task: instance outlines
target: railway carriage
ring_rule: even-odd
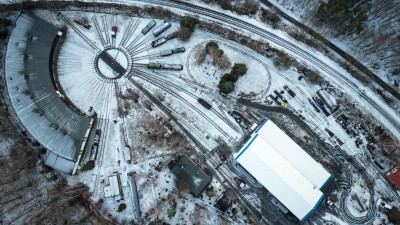
[[[147,34],[156,24],[157,23],[153,20],[151,21],[147,24],[145,28],[143,28],[141,32],[142,32],[143,35]]]
[[[200,99],[199,97],[198,102],[207,109],[211,109],[212,107],[208,102],[201,98]]]
[[[163,69],[174,70],[182,70],[183,68],[183,66],[179,64],[163,64],[162,67]]]
[[[170,48],[169,50],[164,50],[160,52],[160,55],[163,56],[168,56],[173,54],[173,52]]]
[[[160,63],[148,63],[147,66],[148,68],[153,69],[162,69],[162,64]]]
[[[155,30],[153,32],[154,37],[156,37],[165,31],[172,26],[171,25],[169,22],[166,22],[163,24]]]
[[[167,38],[165,37],[161,37],[163,38],[160,38],[152,42],[151,45],[153,48],[157,47],[167,42]]]
[[[96,161],[98,150],[98,144],[93,144],[91,148],[90,157],[89,156],[89,161]]]

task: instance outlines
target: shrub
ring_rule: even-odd
[[[241,76],[247,73],[247,66],[244,64],[237,64],[235,63],[232,69],[232,72],[231,73],[236,75]]]
[[[223,93],[229,93],[233,91],[234,89],[234,83],[231,81],[227,81],[225,82],[220,84],[220,91]]]
[[[40,154],[46,154],[47,150],[45,148],[41,148],[39,151]]]
[[[198,19],[188,16],[183,16],[180,21],[180,24],[181,26],[178,32],[178,36],[180,40],[185,41],[189,40],[191,36],[195,29],[195,27],[198,21],[196,20]]]
[[[120,212],[124,211],[126,208],[126,204],[125,203],[121,203],[118,207],[117,211]]]
[[[278,67],[278,68],[285,69],[285,70],[289,69],[291,65],[292,65],[294,61],[289,55],[282,51],[277,51],[277,52],[274,58],[274,65]]]
[[[234,84],[238,79],[240,76],[244,75],[247,71],[247,66],[244,64],[237,63],[239,64],[234,64],[234,65],[230,73],[224,74],[221,78],[219,85],[220,89],[220,92],[225,93],[229,93],[233,91],[234,89]]]
[[[211,41],[207,43],[206,46],[207,53],[211,54],[210,53],[210,49],[215,48],[215,49],[219,49],[219,47],[217,43],[213,41]]]
[[[314,84],[318,84],[322,82],[324,80],[319,73],[312,70],[308,70],[310,71],[306,71],[304,74],[306,78],[310,83]]]
[[[231,212],[232,210],[232,214],[234,217],[237,213],[237,209],[236,208],[232,208]]]
[[[10,20],[6,18],[0,18],[0,24],[4,26],[2,27],[6,27],[11,25],[12,24],[11,20]]]
[[[206,189],[206,194],[208,197],[212,197],[215,196],[215,191],[213,186],[210,187]]]
[[[4,40],[5,39],[7,38],[8,34],[8,30],[1,30],[0,33],[0,39]]]
[[[400,210],[396,207],[394,207],[390,210],[385,210],[387,217],[389,222],[394,224],[396,225],[400,224]]]
[[[81,172],[85,172],[89,170],[92,170],[95,166],[95,162],[93,161],[89,161],[84,165],[83,165],[80,169]]]

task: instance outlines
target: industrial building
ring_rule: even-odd
[[[93,120],[72,110],[62,99],[58,90],[54,79],[55,65],[55,51],[63,34],[58,28],[45,21],[32,13],[26,12],[21,12],[12,31],[7,48],[5,63],[5,68],[6,82],[9,98],[17,118],[29,133],[35,139],[48,150],[44,156],[45,164],[58,170],[68,173],[74,173],[78,163],[86,144],[86,140],[90,132]]]
[[[239,151],[235,155],[235,159],[273,195],[289,210],[301,221],[306,220],[311,213],[314,212],[324,197],[324,195],[321,190],[328,182],[332,176],[317,162],[270,120],[266,119],[257,129]]]
[[[400,189],[400,166],[397,166],[393,168],[386,174],[387,177],[390,181],[396,188],[396,189]]]
[[[177,178],[177,179],[181,179],[189,183],[190,190],[195,196],[199,196],[208,185],[211,181],[211,177],[210,177],[194,162],[186,155],[181,155],[176,160],[169,163],[169,167],[171,171]]]

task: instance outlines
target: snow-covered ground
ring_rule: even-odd
[[[165,116],[154,105],[151,110],[146,109],[146,98],[140,96],[137,104],[130,99],[122,99],[119,93],[126,95],[129,89],[139,92],[126,78],[130,77],[152,93],[157,93],[165,96],[163,103],[179,118],[183,120],[183,125],[210,150],[217,146],[218,140],[222,139],[234,146],[245,133],[236,129],[223,120],[214,113],[201,107],[191,93],[223,108],[219,112],[227,117],[226,111],[231,110],[233,106],[219,95],[217,91],[211,91],[198,85],[186,82],[190,77],[189,70],[196,82],[215,89],[220,77],[229,70],[218,70],[208,60],[202,65],[197,64],[191,54],[209,40],[216,40],[222,43],[220,47],[230,59],[232,63],[245,63],[250,70],[238,80],[234,94],[254,92],[257,100],[264,101],[266,96],[276,90],[282,91],[285,84],[297,94],[293,99],[287,92],[283,94],[288,101],[289,109],[304,116],[306,121],[324,137],[330,139],[323,130],[328,128],[345,143],[343,148],[351,155],[364,154],[365,148],[355,148],[354,139],[348,136],[332,116],[328,117],[314,111],[307,99],[315,94],[320,87],[311,85],[304,80],[297,81],[299,74],[293,68],[283,72],[275,68],[271,59],[259,55],[251,49],[202,31],[196,31],[188,43],[183,43],[176,39],[172,40],[157,48],[147,48],[152,38],[135,47],[136,50],[147,49],[138,54],[128,55],[132,58],[142,57],[133,64],[134,69],[144,71],[167,82],[177,84],[184,89],[180,91],[173,87],[157,86],[151,81],[146,81],[133,71],[118,79],[105,79],[99,75],[95,68],[95,59],[100,51],[91,47],[75,32],[69,28],[61,50],[57,67],[60,82],[68,98],[83,111],[87,112],[90,107],[100,116],[99,126],[104,134],[101,138],[101,143],[95,169],[69,179],[74,182],[82,181],[92,188],[94,200],[104,197],[103,187],[108,184],[108,178],[115,170],[121,174],[122,184],[126,184],[127,174],[133,172],[137,180],[140,202],[143,214],[154,208],[174,190],[174,176],[165,168],[159,172],[153,169],[160,162],[165,165],[176,152],[171,148],[153,145],[145,142],[144,134],[151,131],[142,124]],[[125,199],[119,202],[112,198],[106,198],[104,205],[108,212],[126,221],[133,218],[129,187],[123,186]],[[187,195],[185,200],[177,199],[177,209],[182,213],[168,221],[179,224],[183,220],[190,221],[190,214],[196,210],[196,205],[208,206],[215,198],[204,197],[200,200]],[[158,71],[145,68],[148,62],[181,64],[185,67],[183,71]],[[117,24],[119,31],[116,37],[116,47],[120,43],[131,18],[117,15]],[[104,48],[94,28],[87,30],[75,24],[80,31],[100,49]],[[153,56],[163,50],[182,46],[186,48],[186,52],[166,57]],[[139,25],[125,46],[119,46],[126,49],[130,42],[140,35],[140,30],[151,20],[138,18],[132,18],[139,21]],[[61,27],[62,23],[53,12],[39,11],[39,15]],[[129,164],[123,159],[122,148],[127,144],[134,147],[131,152],[134,163]],[[100,22],[103,15],[111,23],[113,15],[87,13],[84,15],[92,20],[96,16]],[[221,215],[211,207],[208,211],[213,216],[209,219],[215,223],[221,222]],[[69,19],[80,18],[81,12],[63,12]],[[124,212],[117,214],[116,209],[121,202],[126,202],[128,207]],[[130,105],[126,116],[121,117],[119,108]],[[246,197],[258,208],[260,203],[251,195]],[[174,22],[167,34],[177,29],[179,25]],[[339,82],[333,82],[337,89],[346,90]],[[341,224],[339,219],[327,214],[327,218]],[[353,98],[361,101],[358,95],[347,92]],[[161,211],[168,211],[168,204],[164,204]],[[221,129],[220,131],[206,117],[218,125]],[[362,192],[362,188],[354,187],[357,193]],[[256,58],[248,58],[243,52],[250,54]],[[193,110],[193,106],[200,110],[201,114]],[[83,162],[88,161],[88,152],[84,158]],[[187,101],[179,100],[176,95],[180,96]],[[212,184],[218,186],[218,182],[214,180]],[[163,22],[157,19],[157,26]],[[375,95],[367,90],[369,96]],[[105,71],[110,68],[101,66]],[[141,59],[147,56],[151,59]],[[356,215],[357,211],[351,211]],[[171,90],[175,95],[170,94]]]

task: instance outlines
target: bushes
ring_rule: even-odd
[[[195,27],[198,21],[196,20],[198,19],[188,16],[183,16],[180,21],[180,28],[178,32],[177,33],[178,38],[183,41],[185,41],[189,40],[191,36],[195,29]]]
[[[206,45],[206,50],[208,54],[211,54],[212,49],[217,49],[218,51],[219,47],[217,43],[213,41],[209,41]]]
[[[245,1],[239,0],[203,0],[203,2],[208,3],[214,3],[218,5],[224,10],[230,10],[235,12],[241,15],[253,15],[257,13],[259,7],[259,3],[255,0],[243,0]]]
[[[157,7],[149,6],[151,7],[146,7],[144,8],[144,12],[147,14],[154,15],[156,18],[161,19],[172,19],[174,17],[174,13],[171,11],[162,7]]]
[[[281,20],[280,16],[278,14],[271,10],[265,9],[263,7],[261,15],[261,20],[266,23],[272,25],[272,27],[276,28]]]
[[[285,70],[289,69],[292,64],[294,63],[294,59],[292,59],[289,55],[282,51],[277,50],[276,54],[274,58],[274,65],[278,67],[278,68],[285,69]]]
[[[247,73],[247,66],[244,64],[234,64],[234,66],[233,66],[231,74],[234,74],[238,76],[241,76]]]
[[[220,69],[227,69],[230,67],[231,63],[227,56],[225,55],[223,50],[219,49],[219,47],[217,43],[213,41],[211,41],[206,44],[205,48],[199,50],[196,54],[196,60],[198,64],[199,64],[203,63],[207,55],[211,56],[213,60],[213,65],[217,66]]]
[[[233,91],[234,89],[234,82],[230,81],[226,81],[224,82],[220,82],[220,92],[225,93],[229,93]]]
[[[225,93],[229,93],[233,91],[235,86],[234,84],[238,79],[241,75],[242,76],[247,73],[247,66],[244,64],[234,64],[234,65],[230,73],[224,74],[221,79],[219,83],[220,92]]]
[[[120,212],[124,211],[126,208],[126,204],[125,203],[121,203],[118,207],[117,211]]]
[[[3,40],[7,38],[8,34],[8,30],[0,30],[0,39]]]
[[[306,78],[309,82],[313,84],[317,84],[321,83],[324,79],[322,78],[320,74],[312,70],[307,70],[309,71],[304,72],[304,74]]]
[[[85,172],[89,170],[92,170],[95,166],[95,165],[94,161],[89,161],[84,165],[80,168],[81,173],[82,172]]]
[[[392,223],[396,225],[400,225],[400,211],[397,207],[394,207],[390,210],[385,210],[386,212],[387,217],[390,223]]]

